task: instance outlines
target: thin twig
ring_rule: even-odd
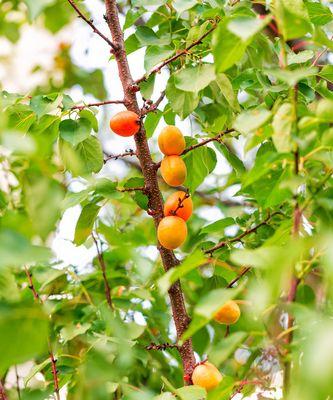
[[[29,288],[32,292],[35,300],[37,302],[42,303],[42,301],[39,295],[34,286],[32,278],[32,275],[27,267],[25,265],[25,271],[29,284]]]
[[[136,156],[136,152],[134,150],[130,149],[129,150],[124,152],[125,153],[117,154],[108,154],[104,153],[106,157],[104,160],[104,162],[106,162],[112,159],[117,160],[117,159],[129,156]]]
[[[73,110],[76,109],[80,110],[91,107],[97,107],[112,104],[125,104],[125,100],[108,100],[106,101],[98,102],[85,104],[81,105],[76,105],[70,108]]]
[[[202,43],[203,39],[207,37],[209,34],[215,30],[217,26],[218,25],[215,21],[213,25],[211,28],[195,41],[185,48],[181,50],[180,50],[174,55],[168,58],[156,66],[151,70],[143,76],[135,81],[136,85],[142,82],[147,80],[149,76],[153,74],[158,73],[163,67],[176,60],[180,57],[186,54],[194,47]]]
[[[232,288],[234,285],[236,283],[249,271],[251,270],[251,267],[244,267],[243,269],[238,276],[231,281],[227,286],[227,288]]]
[[[281,212],[277,211],[273,213],[268,215],[264,220],[252,228],[248,229],[241,234],[231,239],[219,242],[218,244],[211,248],[204,251],[205,254],[213,254],[213,252],[228,245],[229,244],[240,241],[246,236],[257,231],[260,227],[267,224],[272,218],[274,216],[280,213]]]
[[[176,344],[171,344],[167,343],[159,344],[152,343],[144,348],[147,350],[152,350],[163,351],[167,349],[179,349],[179,346]]]
[[[14,368],[15,369],[16,383],[16,388],[17,392],[18,400],[21,400],[21,394],[19,380],[19,378],[17,366],[16,364]]]
[[[108,304],[111,309],[113,310],[114,308],[111,295],[111,290],[106,274],[106,266],[102,250],[100,250],[97,239],[96,238],[94,234],[95,233],[91,233],[92,237],[96,247],[98,260],[101,268],[104,282],[105,292],[105,296]]]
[[[59,387],[58,372],[56,367],[56,363],[57,361],[54,357],[50,340],[48,340],[49,353],[49,357],[51,362],[51,368],[53,377],[55,396],[56,396],[56,400],[60,400],[60,392]],[[32,275],[27,267],[25,265],[25,272],[29,283],[29,287],[32,291],[35,302],[42,304],[43,304],[43,300],[42,299],[39,295],[35,287],[33,282]],[[2,400],[1,397],[0,400]]]
[[[114,43],[108,38],[99,30],[96,27],[91,19],[89,19],[83,14],[75,3],[74,0],[68,0],[69,3],[77,13],[79,16],[81,18],[92,28],[93,32],[100,36],[113,50],[116,50],[117,49]]]

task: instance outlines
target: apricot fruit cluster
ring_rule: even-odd
[[[164,218],[160,221],[157,232],[158,239],[161,245],[166,248],[172,250],[182,245],[186,239],[187,235],[187,229],[186,222],[191,216],[193,209],[193,203],[187,192],[181,191],[177,191],[168,197],[164,206]],[[177,127],[169,125],[163,128],[158,138],[158,144],[161,151],[164,155],[161,165],[161,173],[162,177],[167,184],[174,187],[182,185],[185,181],[187,172],[185,163],[180,156],[183,152],[185,148],[185,140],[181,132]]]

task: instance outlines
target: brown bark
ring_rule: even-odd
[[[106,18],[115,48],[113,51],[118,67],[119,75],[123,89],[125,102],[129,110],[141,115],[141,111],[136,98],[136,92],[138,89],[134,82],[130,71],[124,44],[123,33],[119,21],[117,6],[115,0],[105,0],[106,10]],[[146,193],[149,199],[149,205],[156,227],[163,216],[163,202],[157,179],[157,168],[151,157],[144,127],[142,124],[139,131],[135,136],[136,150],[136,154],[139,160],[145,182]],[[169,293],[174,320],[178,338],[179,340],[187,328],[190,320],[186,310],[183,294],[181,288],[180,283],[178,281],[170,288]],[[187,374],[191,375],[195,364],[195,360],[191,340],[187,340],[183,345],[179,347],[179,351],[182,361],[185,375]],[[167,271],[177,265],[178,261],[173,252],[162,247],[158,246],[164,268]]]

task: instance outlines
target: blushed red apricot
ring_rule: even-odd
[[[110,121],[110,127],[113,132],[121,136],[126,137],[132,136],[138,132],[140,128],[140,120],[139,116],[135,113],[131,111],[125,110],[127,111],[122,111],[113,116]]]

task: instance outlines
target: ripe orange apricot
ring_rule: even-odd
[[[182,191],[177,191],[168,197],[165,203],[164,208],[164,216],[170,216],[175,215],[181,218],[185,221],[189,219],[192,214],[193,204],[192,200],[186,192]]]
[[[185,147],[185,140],[181,132],[177,127],[171,125],[167,125],[169,126],[164,127],[161,132],[158,138],[158,144],[161,151],[164,155],[180,155],[184,151]]]
[[[113,116],[110,121],[110,127],[113,132],[121,136],[126,137],[132,136],[138,132],[140,128],[140,120],[139,116],[135,113],[131,111],[125,110],[127,111],[122,111]]]
[[[167,216],[161,220],[158,226],[157,232],[157,236],[159,241],[162,246],[170,250],[172,250],[182,245],[186,239],[187,235],[187,228],[186,224],[183,219],[176,216]]]
[[[229,300],[222,306],[214,316],[214,320],[218,322],[219,323],[229,325],[233,324],[237,322],[239,318],[241,313],[240,309],[238,305],[235,301],[231,300]]]
[[[183,184],[186,178],[187,173],[186,166],[183,160],[179,156],[174,155],[170,156],[165,156],[161,163],[161,174],[164,180],[168,185],[173,186],[178,186]]]
[[[203,363],[196,366],[193,372],[192,377],[193,384],[200,386],[204,388],[208,391],[213,389],[219,385],[223,378],[222,374],[219,371],[214,365],[207,361]]]

